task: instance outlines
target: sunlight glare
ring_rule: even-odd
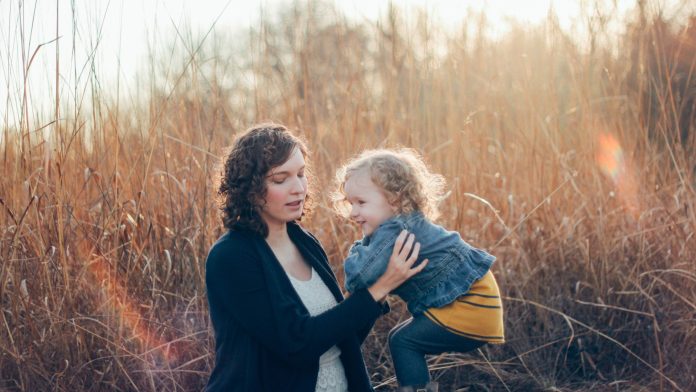
[[[598,141],[599,146],[596,157],[596,162],[603,173],[613,181],[617,191],[610,194],[617,195],[630,213],[635,217],[638,211],[638,189],[636,180],[633,175],[629,170],[624,154],[624,152],[618,140],[612,135],[607,133],[599,134]]]

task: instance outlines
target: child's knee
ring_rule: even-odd
[[[389,332],[388,337],[388,344],[390,348],[396,346],[394,345],[398,345],[402,334],[398,328],[394,328]]]

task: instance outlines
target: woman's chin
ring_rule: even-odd
[[[302,211],[300,210],[299,212],[293,213],[289,215],[289,219],[286,221],[290,222],[292,221],[299,220],[302,216]]]

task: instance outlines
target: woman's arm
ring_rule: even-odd
[[[249,249],[249,244],[237,243],[233,241],[224,241],[215,245],[209,254],[206,264],[206,281],[211,311],[231,319],[268,350],[287,362],[300,367],[313,364],[327,350],[332,346],[372,324],[382,312],[382,307],[366,289],[359,290],[333,308],[319,315],[312,317],[302,312],[295,299],[290,293],[277,295],[271,294],[279,291],[268,286],[274,281],[266,275],[258,256]]]

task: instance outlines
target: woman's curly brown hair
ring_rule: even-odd
[[[224,160],[219,181],[218,196],[218,202],[222,215],[223,225],[228,229],[238,231],[251,231],[264,237],[268,236],[268,227],[261,215],[267,190],[266,179],[268,172],[275,167],[280,166],[288,160],[295,148],[299,148],[303,156],[307,160],[308,151],[304,142],[298,137],[294,135],[284,126],[279,124],[268,123],[253,126],[236,138],[232,146],[226,154]],[[310,210],[309,193],[305,200],[303,215]]]
[[[421,211],[430,221],[435,221],[439,216],[438,204],[443,200],[446,181],[442,175],[432,172],[425,163],[423,158],[416,150],[407,148],[381,149],[364,151],[339,168],[336,174],[337,189],[332,195],[336,212],[345,217],[349,216],[349,209],[346,203],[344,186],[349,177],[358,171],[367,170],[373,183],[381,188],[389,203],[395,206],[398,214],[406,214],[416,211]]]

